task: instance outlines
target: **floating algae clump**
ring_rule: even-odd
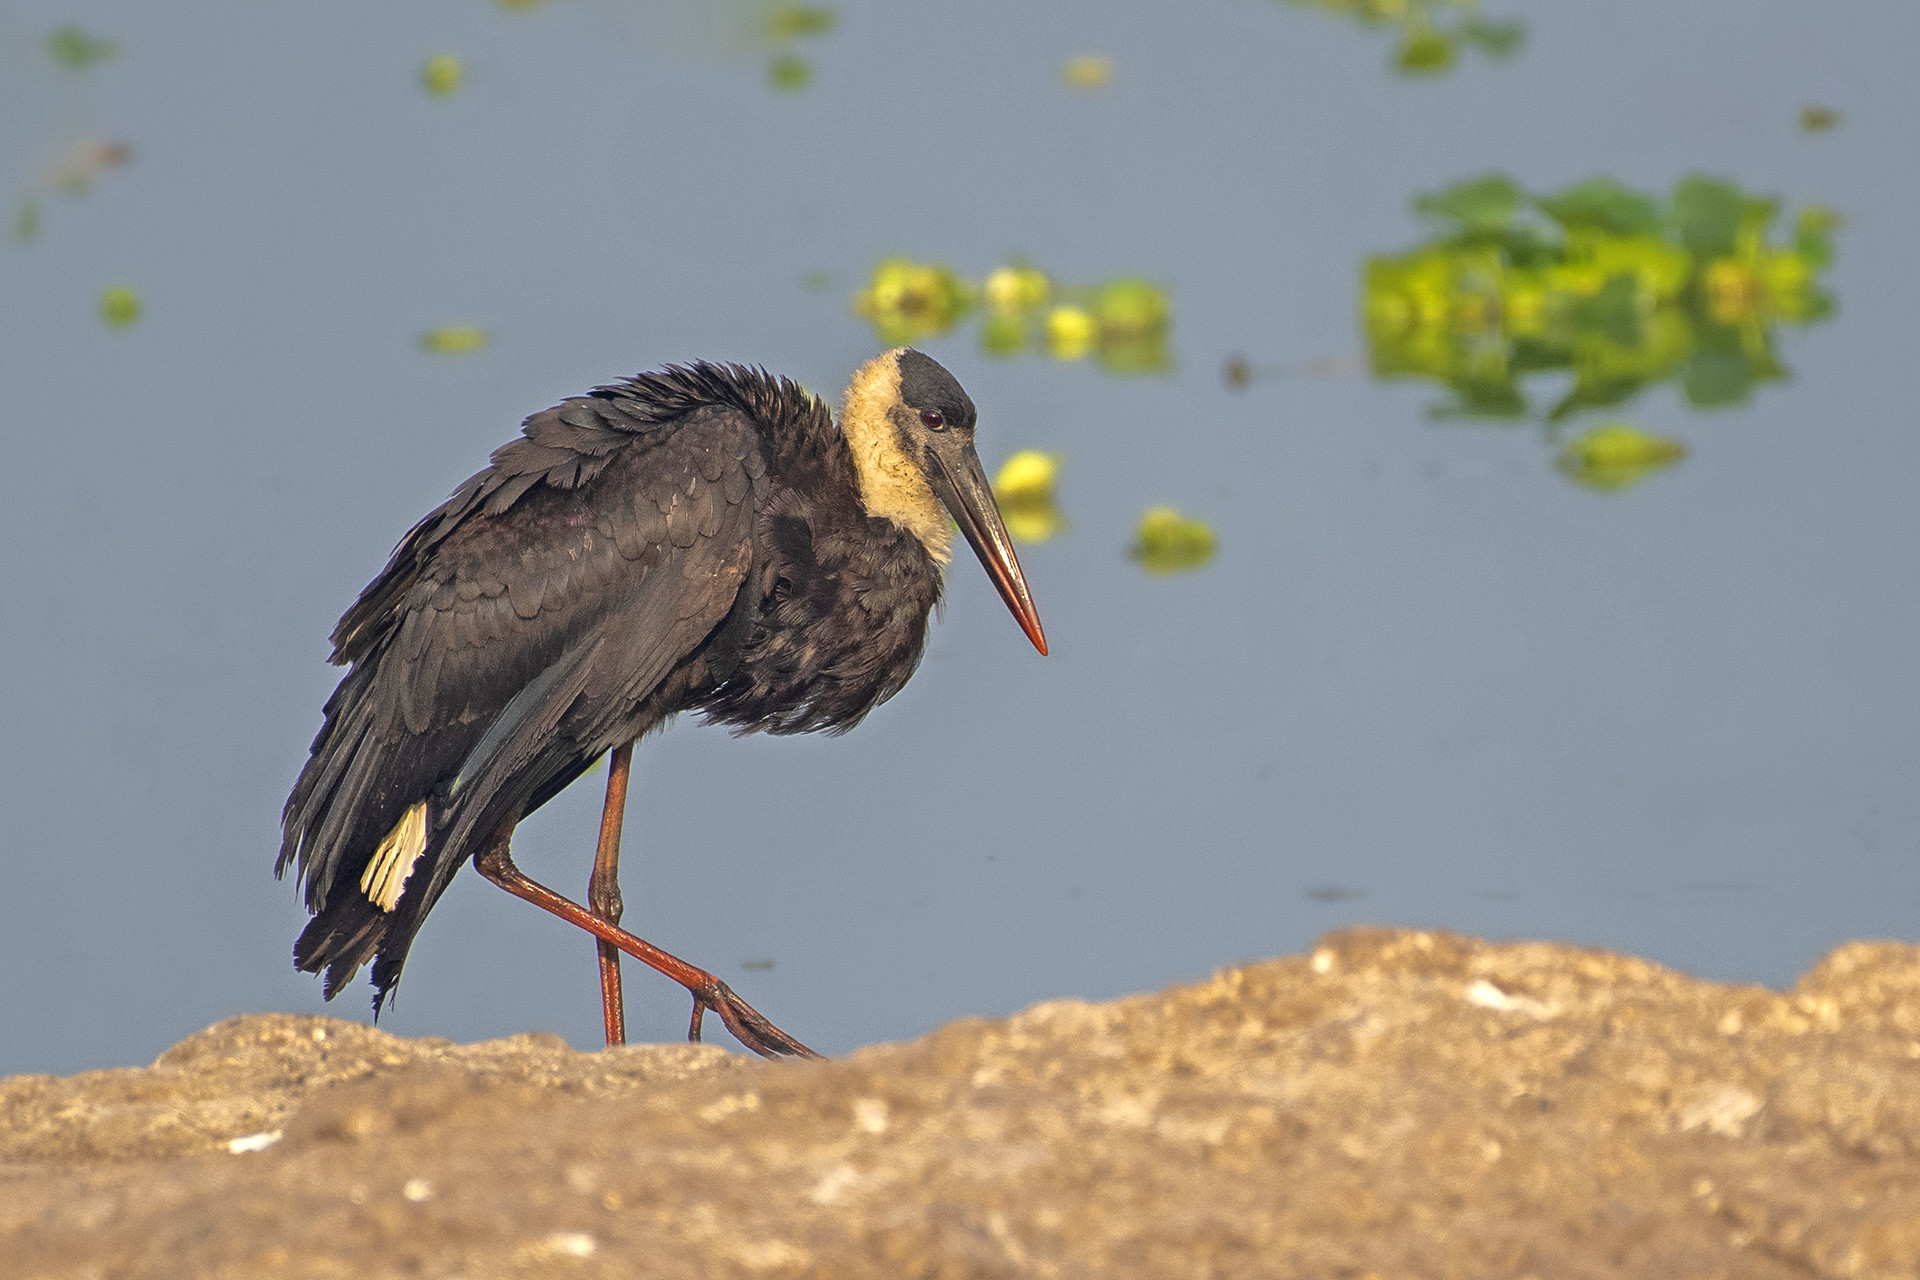
[[[1392,63],[1400,75],[1435,75],[1455,67],[1461,47],[1471,47],[1495,60],[1512,56],[1524,43],[1526,28],[1520,21],[1487,19],[1478,12],[1478,0],[1290,0],[1298,6],[1319,8],[1346,16],[1368,27],[1397,26],[1400,38]]]
[[[1566,392],[1540,415],[1551,421],[1622,403],[1653,383],[1676,380],[1690,404],[1702,408],[1741,403],[1761,383],[1786,374],[1772,347],[1776,325],[1814,323],[1834,308],[1817,279],[1831,261],[1836,215],[1816,205],[1801,210],[1785,243],[1769,235],[1780,202],[1701,175],[1681,179],[1667,200],[1597,177],[1550,195],[1530,195],[1504,174],[1490,174],[1414,200],[1415,210],[1440,222],[1439,234],[1411,252],[1366,259],[1362,307],[1375,377],[1427,377],[1449,388],[1453,398],[1433,410],[1437,416],[1524,418],[1536,412],[1525,383],[1540,376],[1571,374]]]
[[[1063,67],[1062,78],[1067,87],[1078,90],[1086,91],[1104,88],[1111,82],[1114,72],[1114,61],[1110,56],[1102,54],[1082,54],[1069,57]]]
[[[1022,450],[1012,455],[1000,468],[993,485],[996,500],[1009,531],[1017,540],[1027,543],[1041,543],[1065,530],[1065,522],[1057,507],[1055,493],[1060,457],[1035,450]]]
[[[122,284],[110,286],[103,290],[99,303],[101,316],[104,323],[111,328],[126,328],[137,322],[143,313],[143,302],[138,293],[130,286]]]
[[[1176,508],[1155,506],[1144,514],[1137,529],[1136,542],[1128,554],[1150,573],[1168,574],[1201,567],[1213,558],[1217,548],[1214,531],[1204,522],[1184,516]]]
[[[896,346],[946,332],[973,306],[973,288],[945,265],[918,262],[902,257],[890,257],[876,264],[868,286],[854,300],[854,310],[872,323],[877,337],[883,345]]]
[[[977,285],[946,266],[890,257],[877,264],[868,286],[853,299],[854,310],[870,322],[880,343],[895,345],[945,333],[977,308],[981,310],[980,343],[986,354],[1006,357],[1037,350],[1062,363],[1093,357],[1107,371],[1117,373],[1156,373],[1172,367],[1167,345],[1173,314],[1167,289],[1143,278],[1123,275],[1093,286],[1062,283],[1035,266],[1016,260],[993,270]]]
[[[491,337],[486,330],[475,326],[447,326],[423,333],[420,339],[421,347],[430,353],[444,355],[470,353],[481,349],[488,345]]]
[[[1630,487],[1654,472],[1676,463],[1686,456],[1686,446],[1676,439],[1648,434],[1626,423],[1612,423],[1597,427],[1570,442],[1558,458],[1556,465],[1573,479],[1596,489],[1619,490]]]
[[[443,53],[428,58],[422,66],[420,74],[422,87],[432,96],[441,97],[449,96],[459,89],[464,79],[464,67],[462,62],[455,54]]]

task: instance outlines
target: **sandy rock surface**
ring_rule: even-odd
[[[1920,1276],[1920,947],[1858,942],[1833,953],[1788,993],[1704,983],[1634,958],[1547,944],[1494,945],[1445,934],[1359,929],[1327,937],[1313,953],[1223,972],[1207,983],[1101,1005],[1061,1001],[821,1064],[758,1063],[697,1046],[645,1046],[585,1054],[536,1035],[469,1046],[403,1040],[351,1022],[275,1015],[231,1019],[181,1043],[150,1068],[0,1081],[0,1277],[61,1277],[943,1277],[1907,1277]]]

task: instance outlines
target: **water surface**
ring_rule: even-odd
[[[1134,276],[1166,288],[1173,312],[1164,372],[1117,377],[1097,360],[985,354],[973,319],[923,343],[972,391],[990,468],[1022,447],[1059,455],[1064,532],[1022,552],[1054,656],[1034,655],[973,563],[959,562],[926,665],[907,690],[846,739],[739,740],[685,723],[640,748],[627,827],[627,923],[718,972],[782,1025],[827,1052],[1062,995],[1109,997],[1291,950],[1348,921],[1403,923],[1621,947],[1715,978],[1784,983],[1837,940],[1920,928],[1920,685],[1915,681],[1920,443],[1912,400],[1920,195],[1912,6],[1770,2],[1504,6],[1526,40],[1503,59],[1466,48],[1445,74],[1398,75],[1395,31],[1272,0],[1185,6],[840,4],[831,30],[767,44],[689,23],[685,7],[562,0],[510,11],[481,0],[132,4],[11,0],[0,14],[0,98],[12,112],[29,64],[48,95],[32,136],[0,134],[8,200],[39,182],[45,148],[72,134],[127,141],[134,157],[78,195],[44,191],[36,236],[0,246],[0,403],[7,443],[0,698],[0,1073],[135,1063],[218,1016],[270,1009],[366,1016],[364,982],[327,1007],[287,957],[305,913],[270,873],[280,808],[333,683],[324,636],[397,539],[537,409],[609,378],[693,356],[758,362],[831,392],[876,346],[852,300],[884,257],[946,264],[969,280],[1021,259],[1078,285]],[[1427,241],[1413,198],[1495,170],[1540,193],[1599,176],[1657,194],[1694,172],[1840,213],[1828,319],[1771,333],[1783,375],[1734,404],[1701,409],[1670,379],[1572,423],[1430,417],[1437,383],[1369,377],[1364,264]],[[422,932],[385,1027],[464,1039],[545,1028],[592,1046],[600,1021],[590,941],[466,874]],[[1617,491],[1582,488],[1554,465],[1568,436],[1613,417],[1686,445],[1686,459]],[[522,866],[583,892],[600,797],[590,777],[521,828]],[[1164,505],[1210,525],[1218,550],[1200,569],[1152,575],[1127,554],[1144,511]],[[31,59],[69,21],[118,45],[75,84]],[[628,966],[632,1034],[679,1036],[684,997]],[[136,324],[103,325],[101,291],[123,283],[145,304]],[[485,333],[479,350],[433,355],[421,335],[462,326]],[[462,61],[457,91],[426,93],[421,66],[444,52]],[[1073,88],[1062,69],[1081,55],[1111,59],[1104,85]],[[1221,374],[1233,354],[1264,372],[1236,389]],[[1841,113],[1835,128],[1801,129],[1809,103]],[[770,65],[791,54],[809,65],[797,90]]]

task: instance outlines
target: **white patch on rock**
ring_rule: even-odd
[[[1686,1132],[1704,1128],[1713,1134],[1733,1138],[1743,1137],[1747,1122],[1764,1108],[1764,1101],[1750,1090],[1731,1085],[1723,1085],[1702,1095],[1679,1112],[1678,1123],[1681,1131]]]
[[[855,1101],[852,1107],[855,1127],[865,1133],[876,1135],[885,1134],[889,1125],[889,1107],[885,1100],[875,1098],[860,1098]]]
[[[813,1255],[808,1251],[780,1239],[731,1245],[727,1251],[733,1259],[749,1269],[757,1272],[778,1270],[793,1271],[808,1267],[813,1261]]]
[[[1519,1013],[1540,1020],[1548,1020],[1557,1016],[1560,1011],[1556,1005],[1529,997],[1509,994],[1486,979],[1479,979],[1465,989],[1464,996],[1467,1002],[1479,1007],[1501,1012]]]
[[[808,1194],[811,1201],[823,1206],[830,1206],[838,1203],[849,1189],[855,1186],[860,1180],[860,1174],[850,1165],[842,1163],[827,1171],[815,1184]]]
[[[228,1141],[227,1148],[231,1153],[240,1154],[261,1151],[280,1141],[283,1135],[282,1130],[276,1129],[233,1138]]]
[[[757,1092],[748,1092],[743,1094],[726,1096],[699,1110],[696,1114],[702,1120],[710,1123],[717,1122],[737,1112],[748,1112],[758,1110],[761,1101]]]

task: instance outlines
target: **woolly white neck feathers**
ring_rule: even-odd
[[[847,389],[839,424],[851,452],[859,482],[861,503],[869,515],[889,519],[916,536],[936,563],[945,564],[951,559],[953,530],[948,514],[933,494],[917,461],[903,450],[893,414],[897,406],[904,412],[898,359],[904,348],[882,353],[856,371]]]

